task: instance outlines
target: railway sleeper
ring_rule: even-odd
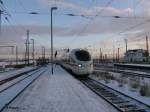
[[[108,97],[112,97],[110,98],[114,97],[117,97],[117,95],[113,95],[109,94],[107,96],[107,94],[103,96]]]
[[[144,109],[134,109],[132,110],[126,110],[123,112],[148,112]]]
[[[108,92],[105,93],[105,95],[112,95],[119,96],[115,94],[108,91]]]
[[[106,91],[100,90],[98,91],[101,92],[103,94],[113,94],[111,92],[104,90]]]
[[[94,84],[86,84],[89,86],[95,89],[100,89],[101,91],[102,88]]]
[[[112,97],[108,98],[109,100],[114,101],[125,100],[120,97],[113,97],[111,98]]]
[[[103,95],[106,97],[118,97],[118,95],[112,93],[108,93]]]
[[[92,82],[94,81],[87,80],[83,82],[87,83],[91,85],[96,85]]]
[[[85,83],[92,86],[96,86],[94,83],[86,82]]]
[[[129,101],[121,100],[117,100],[115,101],[111,101],[115,104],[121,104],[124,103],[122,104],[129,103]]]
[[[104,91],[101,87],[97,86],[92,87],[97,90],[101,90]]]
[[[125,108],[124,109],[130,108],[133,107],[131,108],[138,107],[136,105],[132,104],[120,104],[122,105],[117,105],[121,108]]]
[[[127,110],[125,111],[130,112],[137,112],[137,111],[142,109],[138,108],[127,108]]]
[[[136,110],[140,108],[138,107],[136,105],[132,107],[128,107],[127,110]]]
[[[94,85],[96,84],[90,86],[94,86],[92,87],[102,90],[106,90],[98,85]]]
[[[98,92],[104,96],[105,96],[112,95],[106,92]]]
[[[88,85],[89,87],[95,90],[100,91],[102,89],[97,86],[96,88],[96,86]]]
[[[97,84],[96,85],[93,81],[89,80],[87,81],[83,81],[84,83],[92,89],[99,94],[100,94],[108,100],[114,104],[119,108],[122,110],[124,111],[122,112],[147,112],[147,111],[143,109],[139,109],[136,105],[132,104],[128,104],[131,102],[129,101],[127,101],[120,97],[117,97],[119,96],[111,92]]]
[[[90,87],[97,91],[103,94],[110,94],[112,93],[106,90],[103,90],[103,89],[96,87],[97,88],[94,87]]]

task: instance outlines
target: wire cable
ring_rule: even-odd
[[[101,14],[102,14],[105,9],[110,5],[113,4],[111,3],[115,1],[113,0],[109,0],[103,8],[99,11],[98,11],[96,15],[90,19],[90,20],[83,28],[77,35],[77,36],[81,34],[81,33],[85,33],[84,32],[88,27],[91,23],[92,22],[94,21],[96,17],[97,17]],[[77,38],[73,39],[74,40],[70,43],[74,42],[72,43],[75,43],[75,40],[78,38],[76,37]]]

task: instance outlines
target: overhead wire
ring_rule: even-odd
[[[5,17],[5,20],[13,27],[11,27],[13,31],[17,34],[20,34],[18,32],[13,26],[7,17]]]
[[[137,24],[126,29],[118,33],[117,35],[119,35],[128,31],[136,28],[140,26],[149,22],[150,22],[150,19],[146,20],[143,22]],[[142,0],[139,0],[137,4],[136,5],[136,6],[140,4]],[[111,2],[107,3],[110,4],[110,3]],[[118,18],[120,18],[119,16]]]
[[[3,6],[7,12],[8,14],[7,14],[4,16],[4,20],[7,21],[8,24],[10,25],[10,27],[15,34],[20,35],[18,29],[15,28],[15,27],[13,27],[13,24],[11,22],[12,21],[15,22],[16,25],[18,24],[15,20],[15,19],[13,19],[13,18],[8,8],[7,8],[7,6],[3,3]],[[20,29],[19,30],[21,29],[26,30],[23,26],[20,26]],[[12,20],[10,21],[10,20]],[[14,21],[13,21],[14,20]]]
[[[130,27],[125,29],[126,30],[121,31],[114,36],[118,35],[125,34],[125,33],[134,29],[140,27],[140,26],[150,22],[150,18],[142,22],[136,24]],[[136,6],[140,4],[142,2],[140,1],[144,1],[143,0],[139,0],[137,4],[136,5]],[[141,34],[137,36],[142,36],[142,34]],[[134,18],[132,19],[136,19],[138,18]],[[145,18],[144,16],[143,18]]]
[[[98,11],[96,15],[90,19],[90,21],[86,24],[85,25],[83,28],[77,35],[78,37],[81,33],[85,33],[84,32],[88,27],[91,23],[92,22],[94,21],[96,17],[97,17],[101,14],[102,14],[105,9],[110,5],[112,4],[112,2],[116,1],[114,0],[109,0],[103,8],[99,11]],[[75,43],[75,41],[77,38],[76,36],[71,43]]]
[[[111,5],[111,3],[115,0],[111,0],[109,1],[108,1],[106,5],[104,5],[106,6],[102,8],[90,21],[90,22],[87,23],[83,28],[83,30],[82,30],[77,34],[75,35],[80,35],[81,33],[85,33],[84,32],[91,23],[89,23],[96,18],[96,17],[100,16],[105,9],[106,8],[110,5]],[[126,29],[123,31],[119,32],[119,34],[123,33],[131,29],[133,29],[143,24],[145,24],[150,21],[150,20],[147,20],[141,23],[138,23],[138,24]],[[136,6],[142,1],[143,0],[139,0],[138,4]],[[75,39],[73,39],[72,41],[74,44],[75,40]],[[25,30],[27,29],[22,28]],[[19,1],[21,0],[17,0]],[[25,9],[24,7],[23,9]],[[93,1],[94,1],[95,0],[93,0]],[[89,6],[90,8],[90,5]],[[6,8],[6,7],[5,6],[5,8]],[[75,36],[75,38],[76,38],[76,37]]]
[[[146,20],[143,22],[137,24],[128,28],[123,31],[122,31],[117,34],[121,34],[134,29],[140,26],[150,22],[150,19],[149,19],[147,20]]]
[[[17,0],[18,2],[25,12],[27,11],[23,4],[21,0]]]
[[[12,16],[9,10],[5,4],[3,2],[3,7],[4,5],[5,9],[8,13],[9,14],[7,18],[11,19],[17,26],[18,24],[18,23]],[[25,30],[27,29],[22,26],[19,27],[23,30]],[[10,20],[9,19],[9,21],[10,21]]]
[[[145,0],[138,0],[135,5],[134,8],[138,8],[136,7],[138,6]]]
[[[96,1],[97,0],[93,0],[91,1],[92,3],[91,2],[87,8],[88,11],[91,7]],[[75,41],[77,38],[75,35],[74,37],[71,41],[70,43],[73,43],[71,45],[75,43]],[[83,30],[80,31],[77,35],[78,35],[84,30],[85,30],[86,26],[87,28],[87,23],[83,28]],[[70,46],[69,47],[70,49]]]

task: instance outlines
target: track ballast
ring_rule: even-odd
[[[85,79],[80,79],[80,81],[93,91],[95,93],[101,97],[113,106],[118,110],[121,112],[150,112],[150,106],[143,103],[131,97],[117,91],[93,79],[89,78]]]

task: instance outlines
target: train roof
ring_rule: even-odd
[[[71,52],[79,51],[83,50],[88,52],[88,50],[87,49],[79,48],[75,48],[77,49],[72,49]]]

